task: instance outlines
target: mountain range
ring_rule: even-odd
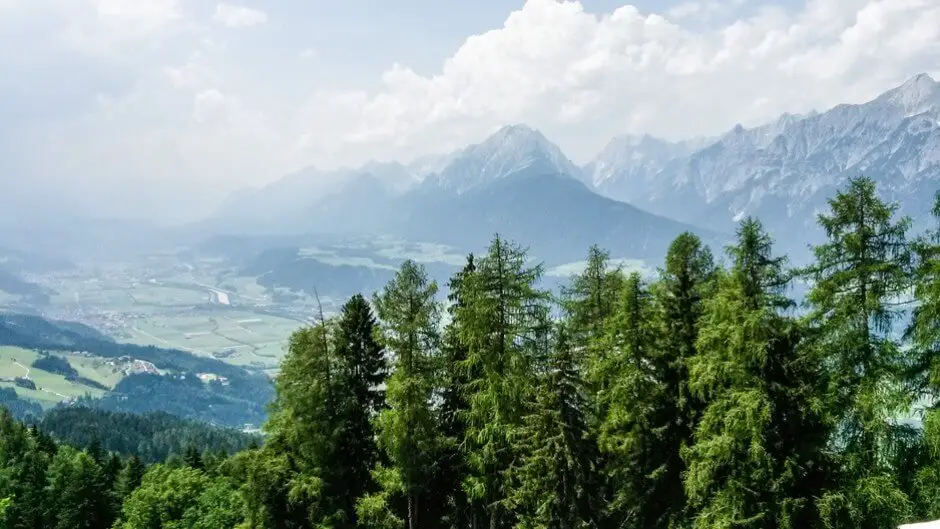
[[[751,128],[737,127],[717,137],[674,142],[648,136],[615,138],[590,163],[578,168],[559,148],[538,131],[523,125],[506,126],[481,142],[443,156],[428,156],[409,164],[372,162],[360,168],[335,171],[303,170],[259,190],[234,194],[204,226],[214,232],[362,234],[385,235],[452,244],[465,249],[480,247],[496,232],[529,245],[538,257],[552,263],[578,260],[592,242],[609,248],[616,257],[660,259],[669,241],[681,231],[693,230],[715,245],[727,239],[737,221],[748,215],[760,217],[785,251],[800,253],[820,236],[814,221],[828,199],[850,176],[865,175],[875,178],[884,197],[899,203],[901,212],[925,220],[940,182],[940,83],[923,73],[868,102],[803,115],[785,114],[770,124]]]
[[[712,234],[596,193],[580,179],[581,170],[539,132],[522,124],[504,127],[480,143],[436,160],[423,159],[421,167],[439,167],[436,171],[421,175],[415,166],[372,163],[360,169],[321,173],[311,169],[289,176],[265,188],[233,197],[204,227],[216,232],[268,234],[277,233],[309,233],[395,236],[411,240],[450,244],[465,249],[482,249],[496,233],[529,246],[534,255],[550,264],[580,260],[591,243],[601,244],[619,256],[650,258],[662,256],[669,241],[683,231],[694,230],[708,237]]]

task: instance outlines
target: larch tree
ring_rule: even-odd
[[[914,273],[914,299],[916,305],[905,335],[911,344],[915,357],[912,373],[912,391],[926,403],[924,418],[924,436],[926,465],[919,469],[914,485],[916,492],[914,496],[917,514],[925,519],[940,519],[940,193],[937,193],[932,213],[936,223],[935,227],[913,244],[917,261]]]
[[[426,487],[434,475],[437,456],[441,445],[441,436],[436,423],[431,401],[436,384],[440,345],[440,303],[435,299],[438,289],[437,284],[429,280],[424,267],[408,259],[402,265],[396,276],[375,298],[375,306],[380,320],[384,345],[394,358],[394,367],[387,389],[388,408],[380,413],[377,422],[380,445],[385,451],[398,478],[407,506],[406,518],[409,529],[417,529],[422,526],[433,526],[438,520],[423,520],[422,514],[428,509],[421,503],[427,492]]]
[[[813,344],[829,373],[831,406],[836,429],[832,439],[841,470],[838,487],[820,498],[819,507],[826,525],[831,529],[843,528],[884,529],[895,526],[910,512],[910,501],[900,489],[891,465],[892,451],[898,439],[899,419],[909,410],[911,399],[900,378],[910,361],[893,332],[904,311],[899,305],[909,288],[911,255],[907,235],[911,220],[896,217],[896,205],[885,203],[878,197],[874,181],[863,177],[851,179],[846,188],[829,201],[829,211],[819,215],[819,222],[828,240],[814,249],[815,263],[802,272],[812,286],[807,298],[810,310],[809,323],[813,328]]]
[[[257,493],[263,500],[250,515],[255,518],[276,521],[278,527],[329,526],[339,528],[356,526],[355,512],[349,510],[348,487],[358,485],[345,482],[346,469],[342,467],[343,459],[344,416],[349,394],[342,384],[343,365],[335,350],[336,321],[323,319],[322,314],[317,324],[297,330],[290,338],[288,350],[275,383],[276,395],[266,427],[269,437],[263,448],[253,455],[258,459],[256,464],[247,464],[249,485],[265,487]]]
[[[595,399],[604,413],[597,429],[598,442],[604,459],[603,472],[607,489],[607,517],[619,521],[611,525],[635,528],[649,527],[659,516],[658,498],[653,495],[660,454],[656,452],[656,433],[651,421],[657,412],[657,405],[663,388],[655,363],[657,341],[656,312],[651,291],[639,273],[635,272],[628,276],[622,290],[613,316],[608,320],[601,345],[607,352],[591,373],[595,380],[604,380],[605,389],[595,394]]]
[[[462,322],[458,313],[465,305],[465,285],[468,277],[476,271],[474,254],[470,254],[463,268],[452,277],[448,284],[448,311],[449,320],[443,331],[439,406],[437,412],[443,443],[435,487],[438,492],[437,498],[445,512],[443,517],[452,528],[468,528],[473,518],[471,510],[478,507],[471,504],[462,486],[463,479],[467,477],[466,442],[467,418],[470,409],[469,398],[470,382],[478,377],[478,373],[468,371],[465,364],[469,350],[461,337]]]
[[[799,347],[801,335],[798,323],[784,312],[795,304],[783,294],[789,281],[783,258],[773,256],[770,238],[755,219],[745,219],[737,231],[737,244],[728,249],[732,269],[719,274],[715,295],[705,301],[697,344],[698,354],[689,360],[689,385],[693,396],[706,403],[691,446],[683,452],[688,468],[684,482],[696,529],[762,529],[815,526],[813,499],[825,485],[821,472],[828,430],[820,411],[824,400],[815,359]]]
[[[472,500],[482,503],[491,529],[513,524],[512,514],[506,505],[509,492],[507,473],[518,459],[513,440],[514,433],[520,426],[532,403],[535,376],[545,337],[549,330],[548,307],[550,294],[537,288],[537,284],[542,274],[542,266],[528,266],[525,250],[496,236],[484,257],[476,261],[476,271],[465,278],[465,304],[455,312],[461,323],[460,338],[467,347],[467,358],[463,365],[465,370],[479,375],[469,382],[470,407],[467,414],[468,459],[470,474],[465,481],[465,487]],[[476,520],[474,525],[479,527],[483,520]]]

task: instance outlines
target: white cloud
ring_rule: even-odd
[[[392,156],[454,146],[477,138],[505,122],[523,121],[543,129],[578,158],[585,159],[613,134],[646,132],[671,138],[721,132],[739,122],[756,125],[786,111],[802,111],[870,97],[915,73],[940,65],[940,4],[930,0],[813,0],[798,13],[768,8],[751,17],[717,28],[695,30],[627,5],[604,17],[584,12],[580,3],[548,0],[529,0],[523,8],[511,14],[502,28],[469,38],[435,75],[421,75],[399,64],[384,72],[380,91],[348,98],[347,117],[342,131],[349,159],[366,154]]]
[[[686,15],[645,13],[627,5],[603,16],[585,12],[580,3],[532,0],[508,16],[502,26],[469,38],[431,73],[410,68],[408,57],[375,74],[376,82],[338,89],[325,84],[300,85],[299,74],[330,79],[331,71],[316,69],[339,61],[336,50],[324,48],[301,68],[295,63],[272,60],[299,53],[276,45],[254,48],[249,58],[240,53],[238,34],[201,25],[172,0],[81,0],[86,6],[98,1],[96,10],[66,24],[88,39],[103,27],[108,37],[94,40],[107,65],[131,76],[127,91],[104,96],[78,116],[39,120],[16,135],[16,163],[37,175],[52,175],[82,185],[72,174],[91,175],[120,189],[147,190],[143,204],[157,211],[169,204],[198,215],[238,186],[263,183],[307,164],[327,167],[362,163],[371,158],[406,160],[425,153],[446,151],[480,139],[505,123],[523,122],[540,129],[577,161],[585,161],[617,133],[647,133],[672,138],[723,132],[739,122],[749,126],[769,121],[785,111],[800,112],[866,100],[919,72],[940,73],[940,4],[934,0],[811,0],[796,9],[751,6],[750,15],[726,23],[698,24],[693,21],[709,8],[686,8]],[[264,13],[220,3],[214,18],[227,25],[249,25],[267,20]],[[49,70],[44,81],[58,79],[58,71]],[[79,0],[49,0],[73,7]],[[14,47],[0,33],[0,46]],[[294,35],[290,47],[309,35]],[[265,82],[250,82],[263,70]]]
[[[249,27],[265,23],[269,19],[265,12],[242,6],[237,6],[225,3],[221,3],[217,5],[213,19],[229,27]]]
[[[300,54],[300,58],[306,60],[310,60],[316,58],[318,54],[317,50],[314,48],[307,48],[302,50]]]

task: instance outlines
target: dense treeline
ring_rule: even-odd
[[[122,457],[106,450],[96,440],[82,449],[58,443],[40,428],[24,426],[3,408],[0,412],[0,527],[7,529],[43,528],[66,529],[183,527],[212,529],[233,528],[239,519],[241,510],[238,497],[235,481],[220,474],[226,460],[223,452],[201,452],[194,444],[166,462],[149,467],[137,456]]]
[[[917,237],[907,232],[911,223],[878,197],[871,179],[853,179],[818,219],[827,236],[807,268],[790,269],[756,219],[743,220],[734,243],[718,256],[691,233],[676,238],[655,278],[613,269],[605,252],[591,247],[586,268],[556,297],[540,287],[541,267],[532,264],[521,247],[497,237],[484,255],[472,256],[448,284],[448,304],[438,302],[438,286],[420,265],[409,261],[371,301],[353,295],[339,315],[295,332],[279,375],[264,445],[209,464],[194,450],[181,460],[150,468],[132,493],[107,492],[89,459],[71,449],[51,455],[43,436],[5,420],[2,429],[24,437],[0,445],[0,493],[9,527],[88,527],[149,528],[472,528],[787,529],[889,529],[901,522],[940,517],[940,253],[940,195],[935,210],[937,229]],[[122,504],[94,522],[71,523],[70,498],[87,493],[83,505]],[[796,279],[810,286],[801,307],[787,294]],[[50,493],[68,498],[51,510],[38,507]]]
[[[57,440],[72,446],[85,447],[97,442],[104,450],[126,456],[136,455],[145,463],[163,462],[173,454],[183,454],[192,447],[198,447],[200,452],[231,454],[262,443],[260,436],[247,434],[237,430],[214,427],[197,421],[183,419],[163,412],[141,415],[126,413],[116,413],[104,410],[78,406],[57,408],[46,413],[38,424],[40,430],[47,433]]]

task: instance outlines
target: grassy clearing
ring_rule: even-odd
[[[0,382],[0,387],[8,387],[15,388],[18,394],[25,398],[35,401],[45,407],[50,407],[61,401],[82,396],[87,394],[96,397],[102,396],[105,391],[66,380],[64,376],[30,367],[39,355],[36,351],[0,345],[0,377],[7,378],[27,377],[36,384],[37,390],[32,390],[16,386],[14,382]],[[106,365],[104,360],[59,353],[54,353],[67,359],[80,375],[110,387],[119,382],[123,375],[116,368]]]

